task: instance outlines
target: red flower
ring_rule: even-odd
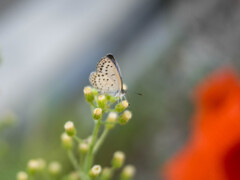
[[[190,138],[187,143],[181,151],[167,163],[163,173],[167,180],[240,180],[240,84],[239,79],[240,79],[234,71],[230,69],[224,69],[215,73],[197,87],[194,96],[196,108],[193,119],[193,129]]]

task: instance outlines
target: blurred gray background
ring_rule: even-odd
[[[34,1],[28,0],[0,0],[0,52],[2,61],[0,67],[0,108],[1,118],[9,111],[13,112],[17,118],[17,124],[12,128],[5,131],[1,134],[1,138],[7,143],[7,152],[0,158],[0,179],[10,180],[14,179],[17,171],[24,170],[29,158],[42,157],[48,160],[60,160],[64,165],[66,173],[71,167],[64,151],[61,147],[60,140],[64,122],[68,120],[74,121],[78,128],[79,135],[86,137],[92,129],[92,123],[89,108],[83,97],[83,87],[89,84],[88,79],[90,72],[95,70],[97,62],[108,53],[112,53],[120,65],[124,82],[128,85],[129,91],[142,92],[144,96],[138,96],[133,93],[128,92],[128,99],[131,104],[130,108],[133,113],[133,118],[127,126],[116,128],[107,139],[96,160],[100,164],[109,165],[113,152],[119,150],[126,152],[127,162],[135,165],[138,171],[136,179],[140,180],[153,179],[160,179],[159,174],[162,166],[184,143],[188,136],[190,119],[194,108],[190,96],[196,83],[210,72],[222,66],[233,66],[238,70],[240,66],[240,2],[236,0],[133,0],[113,1],[51,0]]]

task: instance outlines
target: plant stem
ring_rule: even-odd
[[[103,132],[98,141],[97,141],[95,146],[93,150],[93,154],[95,154],[99,149],[103,143],[105,139],[109,132],[109,129],[105,128]]]
[[[89,169],[92,165],[93,157],[93,151],[94,147],[98,134],[99,130],[101,126],[101,120],[100,121],[99,119],[95,125],[92,136],[92,139],[90,145],[89,151],[86,158],[85,165],[85,171],[87,175]]]
[[[80,178],[82,175],[79,168],[78,163],[75,157],[74,156],[74,155],[71,150],[68,150],[67,153],[70,160],[72,164],[75,169],[79,174]]]
[[[96,108],[97,106],[93,103],[95,102],[92,102],[90,103],[92,107]]]
[[[82,141],[82,139],[81,139],[75,135],[75,136],[72,137],[79,143],[83,142]]]

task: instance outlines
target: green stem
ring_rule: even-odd
[[[83,140],[78,137],[76,135],[72,137],[79,143],[83,142]]]
[[[96,153],[99,149],[103,143],[105,139],[109,132],[109,129],[105,128],[103,132],[98,141],[97,141],[95,146],[93,150],[93,154],[97,154]]]
[[[99,130],[101,126],[101,120],[98,120],[96,124],[95,125],[93,132],[92,139],[90,144],[89,151],[86,158],[85,165],[85,172],[88,173],[88,171],[92,165],[93,157],[93,151],[94,147],[98,134]]]
[[[81,178],[84,177],[84,176],[80,170],[79,165],[78,167],[78,163],[74,155],[71,150],[68,150],[67,154],[68,152],[68,156],[72,164],[76,171],[77,173],[78,171],[78,173]]]
[[[93,103],[95,102],[92,102],[90,103],[92,107],[96,108],[97,106]]]
[[[68,155],[68,156],[72,164],[76,171],[78,171],[79,170],[78,163],[73,154],[71,150],[69,150],[67,151]]]

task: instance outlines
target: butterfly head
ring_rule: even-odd
[[[120,95],[122,97],[126,95],[127,91],[123,89],[122,88]]]

